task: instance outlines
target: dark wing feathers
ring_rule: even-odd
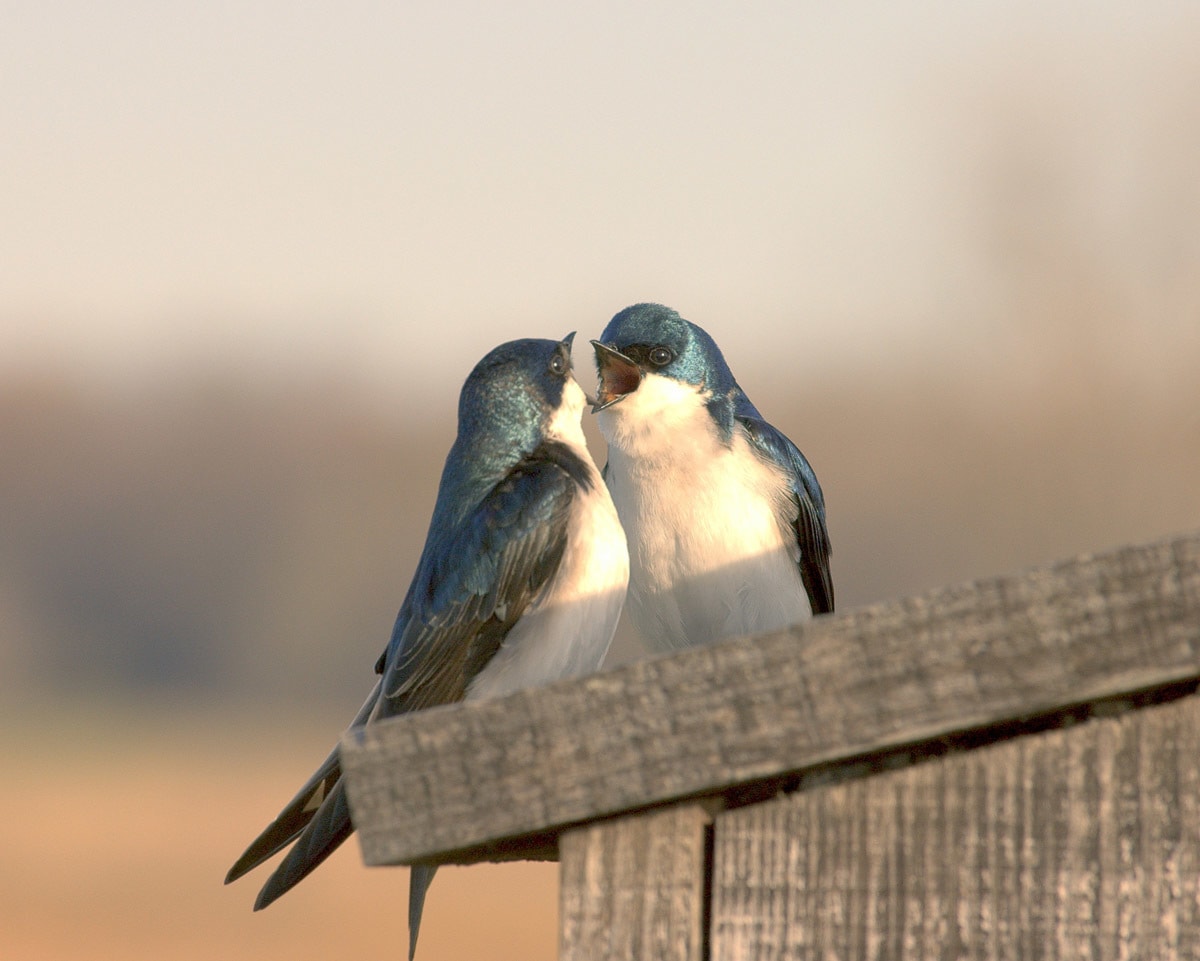
[[[834,611],[834,594],[829,565],[831,547],[826,525],[823,495],[815,474],[805,457],[788,438],[757,415],[757,411],[747,401],[746,410],[739,411],[736,418],[752,445],[768,460],[785,465],[791,480],[790,486],[798,514],[793,521],[799,554],[797,563],[814,615]]]
[[[573,468],[557,448],[542,448],[516,466],[453,531],[432,530],[379,669],[383,675],[350,726],[360,726],[374,718],[461,700],[471,679],[486,666],[513,625],[531,605],[557,569],[565,546],[568,519],[576,485]],[[225,882],[233,881],[294,841],[291,849],[263,887],[255,906],[259,910],[293,887],[334,851],[353,831],[336,749],[232,867]],[[432,870],[413,889],[417,917]]]
[[[530,458],[514,468],[432,558],[427,549],[389,644],[384,675],[382,713],[392,714],[462,699],[470,682],[496,652],[508,632],[535,599],[557,569],[566,543],[567,525],[576,484],[553,462]]]

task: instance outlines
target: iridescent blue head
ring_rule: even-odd
[[[585,401],[584,394],[572,376],[571,353],[572,333],[561,341],[525,339],[508,342],[491,350],[468,375],[460,393],[457,436],[444,465],[432,527],[454,523],[469,510],[520,461],[535,451],[553,433],[578,428]]]
[[[649,374],[659,375],[690,386],[709,396],[709,411],[725,431],[731,426],[733,410],[739,400],[745,400],[718,346],[706,331],[663,305],[647,303],[628,307],[614,316],[598,340],[591,341],[595,350],[600,383],[594,413],[609,407],[635,392]]]
[[[562,406],[564,389],[572,380],[571,344],[574,336],[573,332],[559,342],[543,339],[524,339],[507,342],[495,348],[482,358],[468,376],[460,393],[458,438],[455,445],[467,444],[478,457],[478,448],[491,446],[496,450],[528,452],[536,447],[544,437],[554,413]]]
[[[584,408],[583,392],[571,374],[571,341],[576,335],[570,334],[561,341],[523,340],[500,344],[475,365],[458,397],[458,434],[445,463],[433,513],[433,527],[455,523],[524,458],[533,453],[556,427],[569,426],[573,419],[576,431]]]
[[[592,342],[596,350],[598,368],[601,379],[597,410],[613,404],[637,388],[645,373],[656,373],[716,394],[723,394],[733,386],[734,380],[718,346],[703,329],[681,317],[676,311],[663,305],[646,303],[628,307],[614,316],[598,340]]]

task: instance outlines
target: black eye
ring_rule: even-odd
[[[549,364],[549,370],[553,375],[562,376],[565,372],[567,368],[567,364],[566,360],[561,353],[555,353]]]
[[[658,367],[664,366],[672,361],[674,357],[673,352],[668,348],[664,346],[655,346],[649,352],[647,356],[651,364]]]

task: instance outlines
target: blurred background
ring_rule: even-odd
[[[405,956],[406,871],[363,869],[353,843],[263,915],[250,913],[258,876],[222,888],[226,868],[307,776],[358,707],[419,554],[465,373],[496,342],[579,331],[575,363],[585,388],[595,385],[587,340],[627,303],[657,299],[709,329],[753,400],[812,460],[826,492],[840,610],[1189,529],[1200,522],[1200,7],[1185,3],[962,2],[497,4],[493,3],[6,3],[0,63],[0,757],[10,781],[0,798],[0,956],[18,959]],[[556,868],[550,864],[446,869],[430,891],[419,958],[551,959],[556,951]],[[613,659],[638,655],[623,627]]]

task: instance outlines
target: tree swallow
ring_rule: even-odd
[[[627,605],[635,627],[650,647],[661,651],[708,643],[724,638],[777,630],[834,607],[823,494],[811,466],[794,444],[764,419],[739,386],[712,337],[673,310],[657,304],[637,304],[615,315],[594,346],[600,382],[595,409],[609,452],[604,475],[628,538],[631,568]]]
[[[375,668],[380,677],[350,727],[356,727],[401,713],[459,701],[497,697],[527,687],[597,670],[608,650],[624,599],[629,570],[625,536],[610,496],[587,449],[580,421],[587,399],[571,373],[571,334],[562,341],[527,339],[502,344],[484,357],[468,376],[460,395],[457,437],[445,462],[427,539],[388,643]],[[315,869],[353,830],[336,749],[231,868],[225,882],[230,883],[295,841],[259,894],[254,910],[264,908]],[[425,894],[436,867],[412,867],[409,904],[410,960],[414,954]]]

